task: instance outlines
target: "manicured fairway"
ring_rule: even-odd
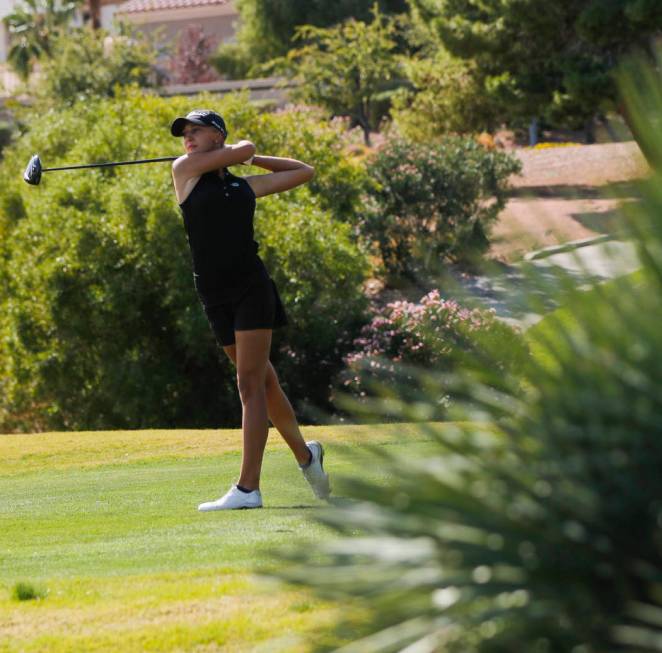
[[[224,651],[305,652],[318,631],[332,622],[335,609],[304,592],[291,590],[250,573],[270,560],[270,550],[294,543],[314,543],[331,535],[313,519],[324,504],[314,498],[288,449],[273,430],[270,436],[261,483],[265,509],[201,514],[196,509],[197,503],[222,495],[239,472],[241,433],[233,430],[62,433],[0,436],[0,651]],[[367,473],[379,482],[388,482],[376,464],[368,469],[354,457],[367,442],[423,454],[432,445],[416,427],[405,425],[306,427],[305,438],[322,440],[327,450],[326,467],[332,476]],[[17,583],[24,581],[45,594],[44,599],[19,601],[12,597]]]

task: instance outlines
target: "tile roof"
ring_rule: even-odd
[[[231,4],[231,0],[129,0],[120,5],[117,9],[117,13],[133,13],[185,8],[202,6],[217,5],[226,5]]]

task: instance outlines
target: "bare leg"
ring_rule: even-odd
[[[265,382],[266,392],[266,399],[269,419],[291,449],[298,463],[303,464],[308,463],[310,454],[300,430],[292,407],[281,387],[275,370],[272,364],[268,362]],[[224,351],[231,360],[236,364],[236,345],[224,346]]]
[[[243,452],[240,478],[238,484],[250,490],[259,489],[260,474],[265,446],[268,434],[268,423],[266,393],[266,375],[271,339],[271,330],[267,329],[236,332],[236,357],[237,381],[242,407]]]
[[[310,451],[306,445],[293,409],[279,382],[276,371],[270,362],[267,369],[266,386],[266,394],[269,417],[271,421],[293,452],[299,464],[309,463]]]

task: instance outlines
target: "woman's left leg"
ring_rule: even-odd
[[[243,452],[240,478],[237,484],[249,490],[259,489],[260,475],[264,451],[268,434],[268,421],[265,385],[272,333],[270,329],[235,331],[237,381],[242,407]]]
[[[279,382],[277,374],[271,362],[267,362],[267,367],[265,387],[268,417],[273,425],[278,431],[291,449],[297,461],[302,466],[310,461],[310,451],[306,445],[293,409]],[[236,367],[236,344],[223,346],[224,352]]]

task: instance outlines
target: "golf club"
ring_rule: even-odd
[[[39,156],[35,154],[31,158],[25,170],[23,177],[28,184],[37,185],[41,182],[41,176],[43,172],[89,168],[104,167],[138,164],[155,162],[172,161],[179,158],[175,156],[129,161],[88,164],[48,168],[43,168]]]

